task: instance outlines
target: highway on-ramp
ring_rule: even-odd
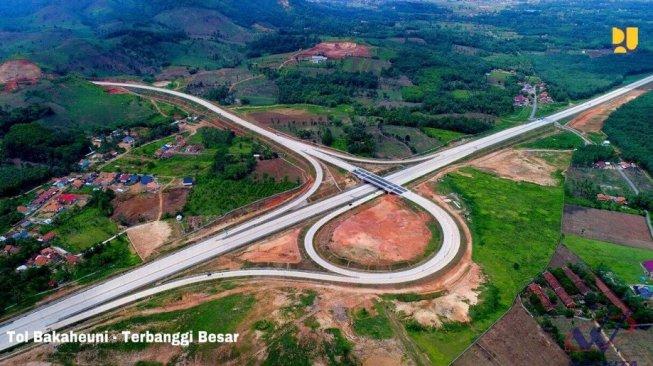
[[[368,200],[370,195],[379,195],[377,188],[370,185],[362,185],[327,199],[299,208],[289,209],[267,216],[265,220],[255,219],[255,224],[249,222],[238,228],[228,237],[222,235],[211,238],[145,264],[135,269],[51,303],[46,304],[2,324],[0,328],[0,351],[12,347],[6,332],[12,330],[17,332],[56,329],[124,304],[143,292],[137,292],[147,286],[167,278],[183,270],[308,219],[360,200]],[[420,163],[382,178],[398,185],[403,185],[441,168],[478,152],[573,115],[652,81],[653,75],[644,79],[548,117],[498,132],[464,144],[420,158]],[[414,281],[430,276],[448,264],[453,256],[441,254],[454,247],[444,247],[434,256],[437,260],[429,260],[424,264],[411,269],[371,277],[367,274],[349,273],[306,272],[293,270],[271,269],[243,270],[191,277],[151,288],[150,291],[156,291],[210,279],[248,276],[273,276],[372,285],[396,284]],[[101,83],[108,85],[147,89],[175,95],[200,104],[230,120],[239,119],[238,123],[251,125],[250,129],[296,151],[324,160],[352,172],[356,167],[343,161],[329,152],[286,138],[252,124],[202,99],[174,91],[135,84],[113,83]],[[440,225],[446,237],[459,229],[449,226],[445,219]],[[405,198],[419,200],[407,193]]]

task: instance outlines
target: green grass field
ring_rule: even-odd
[[[427,136],[438,139],[441,142],[446,145],[447,144],[454,140],[456,140],[465,136],[465,134],[460,132],[448,130],[429,127],[422,127],[421,129]]]
[[[564,131],[532,141],[524,143],[518,146],[525,148],[538,149],[554,149],[563,150],[574,149],[585,145],[582,139],[573,133],[568,131]]]
[[[473,320],[470,324],[449,324],[439,330],[422,330],[408,329],[409,334],[428,355],[434,364],[448,364],[508,309],[517,294],[534,276],[545,268],[558,242],[563,202],[563,189],[559,187],[545,187],[530,183],[516,182],[496,177],[467,167],[460,172],[447,175],[439,187],[441,191],[458,192],[471,212],[471,228],[473,235],[473,260],[481,266],[488,279],[488,288],[482,293],[483,301],[471,309],[470,314]]]
[[[291,110],[302,110],[312,114],[321,115],[326,115],[333,114],[343,116],[353,112],[353,107],[345,104],[337,106],[332,108],[313,104],[272,104],[274,105],[256,106],[246,106],[230,108],[235,112],[247,114],[247,113],[258,112],[274,111],[286,109]]]
[[[57,239],[63,247],[73,252],[78,253],[91,246],[110,238],[118,232],[117,225],[110,219],[102,214],[98,208],[85,208],[80,211],[64,217],[60,225],[54,230],[57,235]]]
[[[354,311],[353,316],[353,330],[359,335],[375,339],[391,339],[394,333],[382,305],[379,302],[374,305],[377,315],[372,315],[364,308]]]
[[[641,249],[594,240],[584,238],[572,235],[568,235],[563,239],[563,243],[583,260],[593,268],[602,265],[609,267],[616,275],[628,283],[641,283],[640,278],[644,273],[640,263],[645,260],[653,259],[653,250]]]
[[[45,119],[44,123],[50,126],[68,129],[78,128],[85,131],[92,131],[97,128],[116,128],[120,126],[130,126],[152,122],[157,118],[161,116],[149,101],[129,94],[111,94],[85,80],[78,77],[68,76],[50,81],[46,79],[15,94],[0,97],[0,104],[16,105],[23,104],[25,100],[40,99],[54,106],[56,113]]]
[[[492,130],[494,132],[505,129],[527,122],[531,112],[532,107],[524,107],[516,109],[513,113],[500,117]]]
[[[117,331],[146,328],[151,332],[157,332],[172,333],[193,331],[197,341],[197,331],[201,330],[211,333],[233,333],[255,304],[255,299],[252,295],[236,294],[201,304],[188,309],[133,317],[108,325],[99,327],[95,331]],[[107,357],[105,350],[132,351],[142,350],[150,347],[152,343],[128,342],[117,342],[94,345],[81,345],[77,343],[71,343],[61,349],[54,356],[65,364],[79,351],[100,350],[98,357],[102,359]],[[188,352],[193,352],[211,349],[215,344],[208,343],[202,344],[194,343],[189,346]]]
[[[76,266],[73,272],[73,278],[78,280],[83,284],[92,282],[103,278],[121,270],[129,268],[141,263],[140,257],[131,250],[131,245],[126,235],[121,235],[107,243],[105,251],[98,256],[94,256],[82,262]]]

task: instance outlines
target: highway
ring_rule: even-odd
[[[139,290],[207,260],[267,236],[280,230],[343,206],[344,211],[381,193],[372,185],[362,185],[327,199],[299,208],[296,200],[285,206],[266,215],[264,220],[259,218],[244,224],[233,230],[229,236],[224,235],[216,236],[145,264],[133,270],[54,302],[45,304],[0,326],[0,351],[11,347],[6,332],[10,330],[21,331],[52,330],[99,313],[128,302],[143,294]],[[461,240],[455,240],[455,233],[459,231],[428,206],[429,201],[407,191],[403,196],[414,201],[426,201],[419,203],[439,220],[445,237],[452,235],[449,241],[452,245],[442,247],[436,255],[423,264],[412,269],[378,275],[358,272],[341,272],[345,269],[331,269],[334,273],[270,269],[232,271],[192,277],[157,286],[145,291],[162,291],[189,283],[214,279],[248,276],[273,276],[372,285],[396,284],[415,281],[431,275],[448,264],[454,257]],[[498,132],[453,148],[413,160],[405,160],[400,162],[422,162],[382,178],[396,185],[403,185],[473,154],[577,113],[652,81],[653,75],[644,79],[543,119]],[[167,93],[196,102],[221,115],[293,150],[324,160],[352,172],[356,167],[343,161],[329,152],[276,134],[246,121],[208,102],[196,97],[170,90],[134,84],[99,82],[97,84],[147,89]]]

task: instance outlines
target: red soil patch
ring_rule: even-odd
[[[369,47],[352,42],[323,42],[310,49],[303,51],[295,56],[296,60],[307,57],[320,55],[332,59],[342,59],[348,57],[371,57]]]
[[[11,60],[0,65],[0,84],[5,84],[5,91],[12,91],[17,89],[20,84],[35,84],[42,76],[42,71],[37,65],[27,60]]]
[[[367,207],[338,223],[327,246],[329,250],[338,256],[363,265],[386,265],[413,260],[423,254],[431,237],[431,233],[427,226],[430,217],[425,213],[420,213],[410,210],[400,197],[385,195],[373,205]]]
[[[653,249],[653,243],[646,222],[646,218],[642,216],[628,214],[604,210],[568,205],[564,207],[563,230],[564,233],[582,236],[592,239],[642,248]]]
[[[301,256],[298,245],[298,240],[301,229],[297,228],[282,234],[250,246],[237,258],[254,263],[290,263],[295,264],[301,262]]]
[[[126,89],[121,87],[105,87],[105,89],[107,93],[112,95],[123,94],[129,93],[130,92]]]
[[[278,181],[285,179],[289,181],[294,182],[298,179],[303,182],[306,178],[303,171],[280,158],[275,159],[271,159],[258,161],[254,172],[257,177],[262,178],[266,176],[271,177]]]
[[[175,214],[177,212],[182,210],[186,203],[190,190],[183,188],[176,188],[164,191],[163,193],[163,213]]]
[[[144,195],[121,197],[114,201],[114,211],[112,218],[123,224],[133,225],[144,222],[157,220],[159,215],[159,194],[142,194]],[[182,209],[186,202],[189,190],[182,188],[177,188],[163,192],[163,213],[174,214]]]
[[[653,89],[653,84],[648,84],[632,91],[623,96],[614,99],[580,114],[571,121],[570,121],[568,125],[584,133],[600,131],[603,127],[605,121],[613,111],[622,105],[629,102],[643,94],[647,91]]]

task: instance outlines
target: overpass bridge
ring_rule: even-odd
[[[398,195],[402,195],[404,193],[408,190],[397,184],[391,182],[373,173],[361,168],[355,168],[352,172],[355,176],[367,183],[371,184],[389,193],[393,193]]]

